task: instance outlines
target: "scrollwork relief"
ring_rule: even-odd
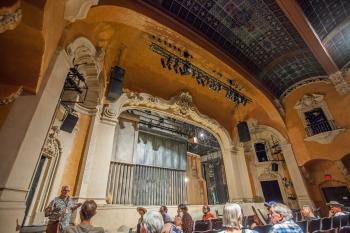
[[[57,157],[62,151],[61,145],[58,139],[57,139],[59,131],[59,130],[58,126],[53,126],[50,130],[46,141],[42,150],[42,154],[43,154],[48,157]]]
[[[12,30],[16,28],[19,24],[21,22],[22,16],[22,10],[20,7],[20,1],[17,1],[15,4],[9,7],[1,7],[0,10],[0,33],[2,33],[8,30]]]

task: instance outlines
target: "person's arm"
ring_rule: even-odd
[[[78,208],[83,204],[81,203],[77,203],[73,208],[72,206],[72,211],[76,210]]]

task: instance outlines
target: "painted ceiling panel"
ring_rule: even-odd
[[[350,44],[349,46],[350,38],[350,0],[298,0],[299,5],[300,5],[315,31],[339,68],[343,68],[350,60]]]
[[[312,74],[324,75],[325,73],[307,47],[305,43],[274,0],[167,0],[153,1],[143,0],[158,7],[182,23],[198,32],[237,61],[261,82],[277,97],[291,85]],[[306,58],[302,57],[302,61],[296,61],[301,58],[293,56],[283,60],[277,58],[297,50],[305,50]],[[269,72],[264,71],[271,63],[275,63],[279,60]],[[302,63],[306,68],[297,68],[296,65]]]

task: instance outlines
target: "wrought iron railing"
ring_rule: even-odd
[[[309,137],[325,132],[332,131],[338,129],[338,128],[335,123],[334,120],[326,120],[315,124],[309,125],[305,129],[307,136]]]

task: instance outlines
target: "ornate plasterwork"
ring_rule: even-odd
[[[331,83],[327,76],[318,76],[316,77],[312,77],[301,81],[296,83],[291,86],[285,91],[282,94],[279,98],[282,102],[286,99],[286,97],[290,95],[293,91],[301,87],[308,85],[312,83],[316,83],[319,82],[329,84]]]
[[[328,121],[332,122],[333,120],[332,114],[329,111],[326,103],[324,99],[325,95],[321,94],[313,94],[307,93],[296,103],[294,107],[298,112],[300,118],[305,128],[308,126],[305,117],[304,113],[311,110],[315,108],[321,108],[325,115]],[[332,142],[337,135],[345,131],[345,129],[336,127],[332,131],[322,132],[309,137],[304,138],[305,141],[312,141],[317,142],[321,144],[328,144]]]
[[[45,143],[42,150],[42,154],[46,156],[47,157],[55,157],[62,153],[62,149],[59,141],[57,138],[59,131],[58,127],[57,126],[53,126],[50,130],[49,134]]]
[[[0,105],[4,105],[8,104],[12,102],[17,98],[20,96],[23,91],[23,87],[21,86],[17,88],[15,88],[17,89],[7,95],[3,96],[0,96]]]
[[[96,49],[94,45],[85,37],[79,37],[67,46],[67,53],[74,64],[79,64],[78,69],[83,75],[88,88],[88,91],[84,103],[78,105],[82,105],[76,109],[84,110],[82,113],[88,112],[92,114],[96,113],[96,106],[100,104],[102,92],[103,92],[102,87],[100,83],[100,75],[103,65],[105,52],[103,48]]]
[[[349,93],[350,91],[350,87],[348,83],[345,79],[345,77],[344,77],[346,72],[344,71],[339,71],[332,74],[329,77],[329,78],[335,87],[337,91],[340,95],[345,95]]]
[[[22,17],[22,11],[20,7],[20,1],[17,1],[15,4],[9,7],[1,7],[0,10],[0,33],[2,33],[8,30],[12,30],[16,28],[21,21]]]
[[[128,90],[123,90],[125,91],[116,102],[105,106],[101,112],[101,119],[110,122],[117,122],[117,119],[121,113],[129,109],[145,109],[164,114],[204,128],[211,132],[218,140],[221,144],[223,150],[231,151],[233,147],[231,141],[231,139],[226,129],[221,126],[217,121],[212,119],[207,116],[200,113],[194,104],[192,97],[188,91],[182,91],[177,95],[167,100],[144,93],[139,93]]]
[[[313,94],[307,93],[295,104],[294,108],[299,110],[312,108],[316,107],[324,101],[324,95],[322,94]]]
[[[65,7],[64,18],[69,21],[71,22],[75,22],[78,19],[82,19],[86,18],[87,15],[89,10],[93,5],[97,5],[99,1],[100,0],[67,0]]]

